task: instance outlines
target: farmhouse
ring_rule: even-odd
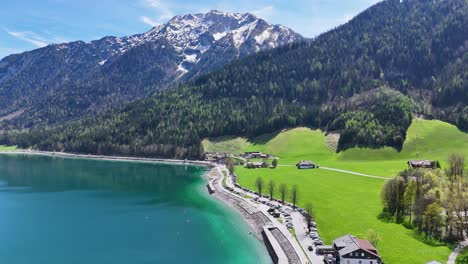
[[[412,168],[435,168],[436,164],[437,163],[433,160],[410,160],[406,163]]]
[[[247,159],[254,158],[261,158],[266,159],[271,157],[270,155],[262,153],[263,152],[244,152],[243,157]]]
[[[377,251],[374,247],[369,241],[365,240],[359,239],[349,234],[343,236],[334,240],[333,243],[334,255],[337,264],[381,264],[381,257]]]
[[[265,162],[247,162],[246,167],[249,168],[264,168],[268,167],[268,164]]]
[[[296,165],[298,169],[309,169],[316,168],[316,165],[311,161],[305,160],[303,160],[296,164]]]
[[[211,162],[220,163],[220,164],[224,162],[224,160],[228,157],[227,153],[217,153],[219,152],[213,153],[207,152],[205,155],[205,160]]]

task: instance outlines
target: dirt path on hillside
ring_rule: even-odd
[[[322,169],[334,171],[351,174],[354,175],[364,177],[380,179],[384,179],[387,180],[388,178],[386,177],[371,175],[361,173],[353,172],[351,171],[334,168],[320,166],[319,169]]]
[[[466,247],[468,247],[468,237],[467,239],[459,244],[450,255],[448,259],[447,264],[455,264],[456,259],[459,253]]]

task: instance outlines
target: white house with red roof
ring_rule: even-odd
[[[377,250],[375,248],[369,241],[357,238],[349,234],[343,236],[334,240],[333,243],[333,248],[335,251],[335,258],[337,264],[382,264],[381,257]]]

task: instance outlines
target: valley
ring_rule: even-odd
[[[444,263],[451,251],[450,246],[440,242],[430,241],[413,229],[408,229],[399,224],[388,222],[378,218],[384,208],[379,194],[386,180],[365,177],[323,169],[299,170],[294,165],[301,160],[311,160],[321,166],[337,168],[362,173],[387,177],[392,177],[408,167],[407,163],[408,159],[434,159],[440,161],[442,168],[446,168],[448,154],[458,152],[468,156],[468,134],[460,131],[452,125],[436,120],[414,119],[408,130],[408,136],[401,152],[389,148],[375,149],[365,149],[353,148],[336,154],[327,147],[325,134],[321,131],[304,128],[297,128],[257,137],[251,140],[225,137],[220,139],[207,139],[203,141],[208,151],[222,152],[224,148],[235,153],[247,151],[258,151],[279,157],[278,166],[274,169],[248,169],[237,165],[235,169],[240,184],[252,190],[256,190],[255,180],[260,176],[265,183],[272,179],[278,187],[282,182],[288,186],[298,185],[299,190],[298,205],[303,208],[310,202],[313,207],[313,214],[325,243],[329,243],[335,238],[348,233],[364,238],[370,229],[376,230],[381,238],[377,247],[386,263],[425,263],[434,259]],[[402,252],[406,252],[404,262],[402,262]]]
[[[468,0],[297,1],[242,1],[229,7],[209,1],[122,0],[105,7],[97,17],[88,15],[89,2],[41,1],[50,17],[61,16],[62,8],[74,14],[76,27],[25,13],[19,4],[6,3],[0,13],[0,22],[6,23],[0,32],[0,85],[0,201],[0,231],[12,232],[3,239],[17,251],[0,250],[0,258],[15,264],[28,264],[35,260],[51,263],[98,258],[100,263],[148,263],[266,263],[389,264],[445,263],[458,244],[467,239],[468,227]],[[121,254],[116,260],[104,250],[77,255],[100,238],[104,249]],[[70,231],[81,234],[87,225],[101,224],[92,234],[71,239]],[[37,238],[49,236],[64,247],[37,244]],[[52,227],[39,209],[50,207]],[[41,220],[46,229],[37,230],[36,219]],[[218,196],[225,204],[216,204],[210,198]],[[54,30],[73,35],[62,39]],[[81,25],[102,17],[91,27]],[[462,262],[467,255],[459,245]],[[113,225],[113,232],[98,233]],[[96,211],[80,214],[90,207]],[[22,201],[29,207],[21,210]],[[117,240],[111,235],[121,233]]]

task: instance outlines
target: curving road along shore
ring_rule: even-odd
[[[308,236],[306,232],[307,225],[303,216],[299,212],[293,211],[290,207],[296,234],[296,238],[284,225],[266,211],[271,207],[260,203],[253,202],[251,199],[257,196],[251,193],[246,193],[241,189],[236,187],[233,179],[228,172],[224,165],[216,165],[210,172],[209,188],[215,188],[213,195],[221,198],[225,202],[236,209],[242,214],[249,224],[257,238],[264,242],[270,252],[272,258],[275,263],[295,263],[306,264],[310,263],[317,264],[323,264],[323,257],[307,250],[308,246],[312,245],[312,241]],[[225,183],[226,187],[223,186],[222,181],[224,177],[223,170],[227,176]],[[226,190],[229,188],[234,191]],[[248,199],[246,195],[251,196]]]
[[[172,164],[184,164],[201,165],[210,167],[214,166],[209,162],[204,161],[188,160],[167,159],[151,158],[136,157],[120,156],[111,156],[99,155],[83,154],[60,152],[39,151],[35,150],[14,150],[12,151],[0,151],[0,154],[18,154],[37,155],[52,156],[70,158],[82,158],[103,160],[118,161],[129,161],[148,162],[152,162]]]

